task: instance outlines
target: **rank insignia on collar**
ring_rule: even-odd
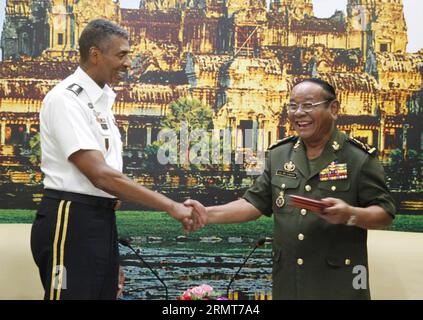
[[[292,172],[294,171],[296,167],[294,163],[291,160],[289,163],[285,163],[284,166],[284,170],[287,172]]]
[[[340,148],[340,146],[337,141],[334,141],[332,145],[332,146],[334,150],[334,151],[338,151]]]
[[[337,163],[337,161],[334,161],[325,168],[319,174],[320,181],[342,180],[348,178],[347,169],[347,164],[345,163]]]
[[[365,151],[369,154],[372,155],[376,155],[377,148],[370,146],[367,144],[355,138],[350,136],[347,140],[349,142]]]
[[[296,149],[298,149],[300,145],[301,141],[302,140],[298,139],[293,148]]]
[[[293,141],[294,141],[299,137],[293,136],[289,136],[282,139],[276,141],[276,142],[269,146],[268,150],[271,150],[283,144]]]
[[[75,83],[73,84],[72,84],[65,89],[72,91],[70,92],[73,92],[77,97],[83,90],[83,88],[77,84]]]

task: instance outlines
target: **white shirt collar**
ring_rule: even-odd
[[[82,86],[92,103],[94,104],[100,99],[103,94],[106,94],[109,98],[113,99],[117,96],[113,91],[106,83],[103,89],[80,67],[78,67],[74,74],[78,78],[79,82],[78,84]]]

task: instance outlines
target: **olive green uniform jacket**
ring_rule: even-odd
[[[298,137],[291,137],[284,139],[277,145],[269,150],[266,160],[265,170],[252,187],[245,193],[244,198],[267,216],[274,215],[273,265],[273,299],[370,299],[368,269],[367,242],[367,230],[352,226],[330,224],[310,211],[289,206],[287,196],[292,194],[319,199],[327,197],[340,198],[352,206],[363,207],[378,205],[394,217],[395,211],[394,201],[389,194],[386,186],[383,168],[371,149],[337,130],[336,129],[318,160],[313,172],[309,172],[308,160],[304,145]],[[347,168],[347,175],[336,174],[333,180],[322,181],[319,173],[333,163]]]

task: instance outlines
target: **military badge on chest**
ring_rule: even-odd
[[[347,165],[346,163],[338,163],[337,161],[333,161],[332,163],[320,172],[319,177],[320,181],[328,181],[339,180],[343,180],[348,178]]]
[[[294,161],[288,161],[290,162],[285,162],[282,167],[282,168],[276,171],[276,176],[279,176],[291,179],[297,179],[296,166],[293,162]],[[280,208],[284,206],[285,202],[285,191],[286,187],[287,187],[285,183],[281,183],[281,189],[282,189],[279,193],[278,197],[277,197],[275,202],[276,206]]]
[[[88,104],[89,109],[91,109],[96,120],[96,122],[100,124],[101,129],[106,136],[109,134],[109,126],[106,118],[102,117],[101,116],[101,112],[96,111],[93,104],[90,101]],[[110,147],[110,143],[109,138],[105,137],[104,142],[106,151],[107,149],[108,151]]]
[[[286,177],[292,179],[297,179],[297,174],[293,171],[297,170],[295,164],[291,161],[284,163],[283,168],[276,171],[276,175]],[[281,190],[275,202],[276,206],[280,208],[284,206],[285,202],[285,193],[286,185],[282,183],[281,188],[283,190]]]
[[[93,104],[90,101],[88,104],[89,109],[91,109],[96,120],[100,125],[103,130],[107,130],[109,129],[108,127],[107,120],[103,117],[101,117],[101,112],[96,111]]]
[[[98,116],[97,115],[96,120],[100,125],[103,130],[107,130],[109,129],[108,127],[107,120],[105,118]]]
[[[281,185],[281,189],[282,189],[277,198],[275,202],[276,206],[280,208],[284,206],[285,202],[285,197],[284,199],[285,193],[284,195],[286,186],[287,185],[283,184]]]
[[[283,170],[277,170],[276,175],[278,176],[282,176],[290,178],[295,179],[297,178],[297,174],[294,172],[296,168],[295,164],[291,161],[286,163],[283,165]]]

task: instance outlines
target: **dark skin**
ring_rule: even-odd
[[[289,112],[288,117],[291,124],[306,146],[308,158],[312,159],[320,156],[326,144],[329,140],[335,128],[335,122],[337,118],[340,106],[338,100],[334,100],[314,107],[313,112],[304,112],[301,107],[295,112]],[[328,96],[321,87],[313,83],[305,82],[294,87],[292,91],[290,101],[297,104],[318,102],[328,100]]]
[[[319,157],[335,129],[335,121],[337,118],[340,107],[338,100],[333,100],[317,106],[311,112],[307,113],[300,108],[295,112],[289,112],[288,117],[290,122],[306,146],[308,159],[313,159]],[[392,218],[382,207],[374,205],[364,208],[352,206],[340,199],[332,198],[321,199],[330,207],[325,209],[323,213],[318,215],[323,219],[332,224],[345,224],[353,214],[356,216],[356,226],[365,229],[382,229],[392,224]],[[243,198],[224,205],[208,207],[206,209],[200,202],[193,200],[188,200],[184,203],[191,206],[202,215],[205,209],[207,215],[203,218],[206,224],[222,224],[246,222],[257,219],[261,216],[261,212]],[[308,102],[315,103],[329,99],[328,95],[323,88],[314,83],[308,82],[303,82],[293,88],[290,101],[299,104]]]
[[[118,283],[117,298],[119,298],[123,296],[123,294],[125,278],[124,272],[122,267],[120,265],[119,270],[119,278]]]
[[[310,112],[306,113],[300,108],[295,112],[289,112],[288,117],[290,122],[306,146],[308,159],[313,159],[319,157],[335,129],[335,122],[337,119],[340,105],[338,100],[333,100],[317,106]],[[357,216],[356,226],[366,229],[379,229],[389,226],[392,222],[392,217],[382,208],[378,206],[370,206],[366,208],[352,207],[340,199],[330,198],[323,199],[329,207],[324,210],[320,217],[330,223],[335,224],[344,224],[353,214]],[[327,100],[328,96],[324,89],[315,83],[307,82],[303,82],[293,88],[291,95],[291,101],[299,104],[307,102],[312,103]]]
[[[127,177],[119,171],[112,168],[107,164],[101,152],[96,150],[79,150],[71,155],[69,159],[91,182],[95,187],[115,196],[119,199],[141,204],[160,211],[164,211],[168,212],[170,216],[180,221],[186,219],[185,231],[191,231],[190,227],[192,223],[191,216],[191,209],[164,196],[140,185]]]
[[[136,183],[117,170],[114,169],[107,164],[101,152],[96,150],[79,150],[71,155],[69,159],[90,181],[94,186],[122,200],[125,200],[144,205],[159,211],[165,211],[172,217],[182,223],[186,232],[190,232],[204,225],[203,217],[205,216],[205,212],[201,215],[191,208],[172,200],[161,194],[152,191]],[[94,47],[90,48],[88,59],[79,62],[81,67],[102,89],[105,85],[121,80],[131,64],[131,60],[129,57],[130,50],[128,40],[118,36],[111,36],[104,45],[102,49]],[[119,284],[117,296],[122,294],[124,282],[124,277],[122,269],[119,276]]]
[[[122,200],[125,200],[144,205],[157,210],[168,212],[170,216],[180,221],[184,221],[184,226],[186,231],[191,231],[194,224],[202,224],[201,216],[198,215],[189,208],[166,197],[158,193],[152,191],[136,183],[118,171],[110,167],[106,162],[101,152],[96,150],[79,150],[71,155],[69,159],[96,187]],[[131,60],[129,57],[130,49],[128,39],[114,35],[108,38],[101,48],[94,47],[90,47],[88,59],[80,63],[81,67],[100,87],[121,80],[131,64]]]
[[[92,47],[89,50],[89,54],[88,59],[79,62],[81,67],[102,89],[106,83],[109,84],[122,80],[124,75],[131,65],[131,60],[129,56],[130,52],[129,43],[127,39],[114,35],[113,34],[102,46],[102,48]]]

